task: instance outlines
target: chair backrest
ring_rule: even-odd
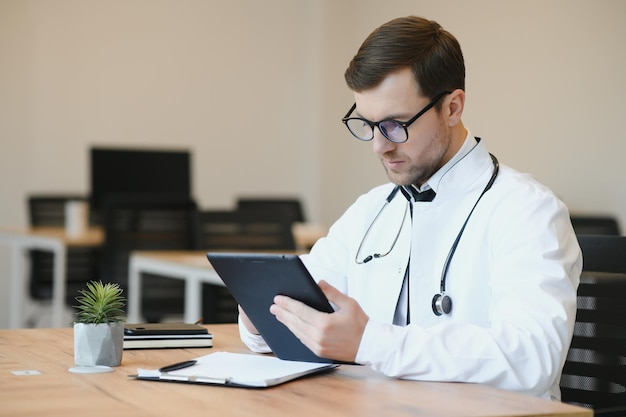
[[[185,197],[170,197],[142,195],[133,197],[129,196],[116,196],[107,199],[104,210],[105,241],[102,250],[101,264],[102,280],[108,282],[117,282],[125,290],[127,289],[130,252],[141,250],[191,250],[197,248],[197,211],[195,202]],[[147,322],[161,321],[165,316],[182,314],[184,303],[184,281],[144,273],[142,281],[142,315]]]
[[[269,198],[261,197],[257,198],[253,197],[240,197],[237,201],[237,210],[259,212],[263,211],[280,212],[285,216],[290,217],[292,222],[305,222],[305,216],[303,207],[301,201],[296,198]]]
[[[608,216],[592,216],[572,215],[570,218],[576,234],[581,235],[621,235],[620,228],[616,218]]]
[[[124,289],[127,285],[129,256],[132,251],[143,250],[192,250],[198,246],[197,235],[197,211],[195,202],[187,198],[163,198],[159,196],[149,197],[144,195],[139,197],[130,196],[111,198],[106,202],[104,212],[105,241],[103,247],[102,262],[103,280],[119,283]]]
[[[65,206],[68,201],[87,201],[86,196],[75,194],[37,194],[29,196],[27,201],[28,205],[29,222],[30,226],[65,226]]]
[[[257,210],[238,210],[232,211],[214,210],[199,212],[199,218],[202,248],[208,250],[264,250],[293,251],[296,247],[292,231],[292,219],[279,211]],[[203,316],[206,323],[226,323],[237,322],[238,313],[237,304],[227,288],[204,284],[203,289]]]
[[[290,219],[284,216],[280,212],[264,211],[238,210],[231,211],[223,210],[209,210],[199,212],[199,220],[201,235],[201,248],[210,250],[215,249],[222,250],[277,250],[292,251],[296,248],[292,230],[292,223]]]
[[[626,237],[601,235],[579,235],[578,239],[583,253],[583,271],[577,297],[577,313],[574,334],[563,371],[561,382],[562,401],[593,408],[596,415],[626,415]]]
[[[31,227],[65,227],[66,203],[70,201],[87,201],[87,197],[79,194],[34,194],[27,197],[28,219]],[[66,303],[69,307],[75,304],[74,298],[80,288],[84,287],[87,281],[97,278],[99,259],[99,248],[93,247],[72,247],[67,249],[66,268]],[[53,275],[53,256],[49,251],[31,250],[29,254],[30,260],[29,294],[32,299],[42,301],[52,299]]]

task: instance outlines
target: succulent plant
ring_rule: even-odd
[[[80,295],[76,299],[79,304],[75,307],[79,310],[76,316],[76,323],[92,324],[113,323],[122,321],[122,318],[125,314],[122,309],[125,304],[125,299],[122,295],[122,290],[117,283],[109,283],[103,284],[102,281],[90,281],[86,283],[86,288],[78,291]]]

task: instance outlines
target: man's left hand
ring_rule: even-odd
[[[304,344],[318,356],[339,361],[354,362],[364,330],[369,318],[355,300],[345,295],[325,281],[320,281],[319,285],[330,302],[335,305],[336,309],[335,313],[326,313],[318,311],[298,301],[286,296],[279,295],[274,298],[274,303],[270,308],[270,312],[293,333]]]

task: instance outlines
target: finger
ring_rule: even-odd
[[[311,338],[309,334],[310,331],[314,330],[312,327],[295,316],[285,310],[283,310],[275,304],[271,308],[272,313],[273,313],[278,321],[287,327],[292,334],[306,346],[310,349],[315,352],[315,346],[311,342]]]
[[[308,333],[315,332],[315,328],[310,324],[288,310],[277,304],[273,304],[270,308],[270,312],[275,316],[278,321],[284,325],[306,346],[312,350],[314,349],[311,343],[311,337]],[[281,304],[289,303],[289,300],[282,300]]]
[[[349,298],[344,294],[324,280],[320,280],[319,285],[320,288],[330,302],[341,308]]]
[[[279,307],[278,314],[280,314],[283,318],[296,325],[300,322],[310,324],[314,319],[315,313],[319,313],[316,310],[299,301],[298,301],[286,296],[279,295],[274,298],[275,305]]]

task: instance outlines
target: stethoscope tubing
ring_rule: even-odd
[[[492,154],[490,154],[494,166],[492,174],[487,184],[479,196],[456,237],[454,242],[446,258],[440,281],[440,293],[445,295],[445,288],[447,273],[452,259],[465,229],[476,207],[483,196],[492,186],[496,178],[499,171],[499,160]]]
[[[442,297],[445,296],[447,274],[452,260],[464,231],[476,207],[486,192],[491,189],[499,172],[499,161],[494,155],[490,153],[493,165],[493,171],[491,177],[474,204],[455,239],[449,251],[443,266],[440,281],[440,294],[436,294],[435,298],[438,296]],[[358,256],[365,241],[366,241],[371,229],[381,214],[387,206],[395,197],[402,186],[397,185],[387,197],[383,205],[374,218],[367,229],[360,243],[355,256],[355,262],[358,264],[364,264],[374,259],[381,258],[388,255],[394,248],[404,226],[407,211],[410,204],[410,200],[405,208],[402,222],[389,250],[382,254],[376,253],[367,256],[361,261],[358,260]]]

